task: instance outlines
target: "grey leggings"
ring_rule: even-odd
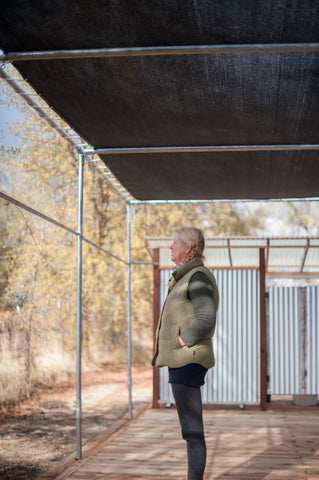
[[[181,427],[182,438],[187,441],[188,475],[188,480],[203,480],[203,476],[206,463],[206,447],[203,424],[202,413],[202,403],[200,387],[194,387],[182,384],[171,384]]]

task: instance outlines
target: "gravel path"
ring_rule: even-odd
[[[42,473],[50,469],[58,462],[76,451],[75,402],[75,384],[74,380],[43,391],[38,391],[32,400],[11,408],[0,408],[0,480],[34,480]],[[126,414],[128,409],[127,372],[126,366],[117,368],[107,366],[102,370],[84,373],[82,381],[82,437],[84,445],[101,433]],[[152,388],[152,369],[148,366],[140,366],[132,368],[133,402],[134,406],[143,403],[151,402]]]

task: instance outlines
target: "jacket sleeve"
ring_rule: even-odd
[[[192,303],[196,318],[195,322],[188,328],[181,333],[180,336],[186,345],[190,347],[196,344],[201,339],[212,332],[215,326],[216,320],[216,309],[214,303],[214,291],[212,283],[205,273],[201,272],[196,272],[192,277],[189,283],[187,294]]]

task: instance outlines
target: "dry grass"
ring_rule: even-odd
[[[39,351],[33,353],[33,364],[30,375],[26,376],[25,361],[22,353],[18,354],[2,343],[0,353],[0,404],[4,405],[11,404],[16,404],[25,399],[29,399],[36,387],[50,386],[67,381],[76,372],[76,351],[68,352],[62,349],[58,342],[52,342],[50,346],[45,346]],[[120,348],[111,350],[107,348],[103,351],[91,348],[89,352],[83,347],[82,358],[82,371],[88,371],[93,370],[107,364],[116,367],[127,363],[127,353],[126,349]],[[133,364],[141,364],[150,365],[150,360],[152,353],[152,343],[150,339],[145,336],[134,334],[132,340],[132,360]]]
[[[10,403],[12,402],[17,403],[28,395],[30,386],[26,385],[24,363],[21,359],[16,358],[10,351],[0,352],[0,403]]]
[[[49,349],[45,349],[41,351],[37,358],[34,379],[34,383],[44,385],[50,385],[56,383],[65,381],[69,376],[75,372],[76,364],[75,359],[75,355],[65,351],[57,344],[53,344]]]
[[[35,385],[51,385],[58,382],[66,380],[70,374],[74,373],[75,369],[75,362],[70,353],[63,352],[57,345],[49,349],[44,349],[35,356],[34,361],[34,366],[30,375],[26,375],[24,360],[9,350],[0,351],[0,404],[17,403],[29,397],[33,390]]]

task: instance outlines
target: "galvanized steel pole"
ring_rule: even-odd
[[[259,257],[260,297],[260,410],[267,410],[267,338],[266,315],[266,275],[265,252],[265,248],[259,248]]]
[[[132,419],[132,360],[132,352],[131,329],[131,206],[129,202],[127,204],[127,346],[128,368],[128,409],[129,419]]]
[[[106,155],[129,154],[134,154],[177,153],[194,153],[217,152],[225,152],[258,151],[300,151],[311,150],[315,151],[319,150],[319,144],[277,144],[239,145],[196,145],[174,146],[167,146],[131,147],[117,147],[89,149],[85,150],[85,153],[90,154]]]
[[[77,291],[76,306],[77,310],[76,315],[76,350],[77,354],[76,369],[76,433],[77,453],[76,457],[78,460],[82,458],[82,431],[81,418],[82,414],[81,397],[81,368],[82,346],[82,247],[83,225],[83,177],[84,155],[80,154],[79,159],[78,186],[78,218],[77,241]]]
[[[11,52],[0,55],[0,62],[27,61],[70,59],[116,57],[150,56],[175,55],[192,55],[215,54],[262,53],[304,52],[315,52],[319,51],[319,43],[265,43],[263,44],[242,44],[236,45],[232,44],[212,45],[159,46],[141,47],[99,48],[101,49],[79,49],[61,50],[39,51]]]

